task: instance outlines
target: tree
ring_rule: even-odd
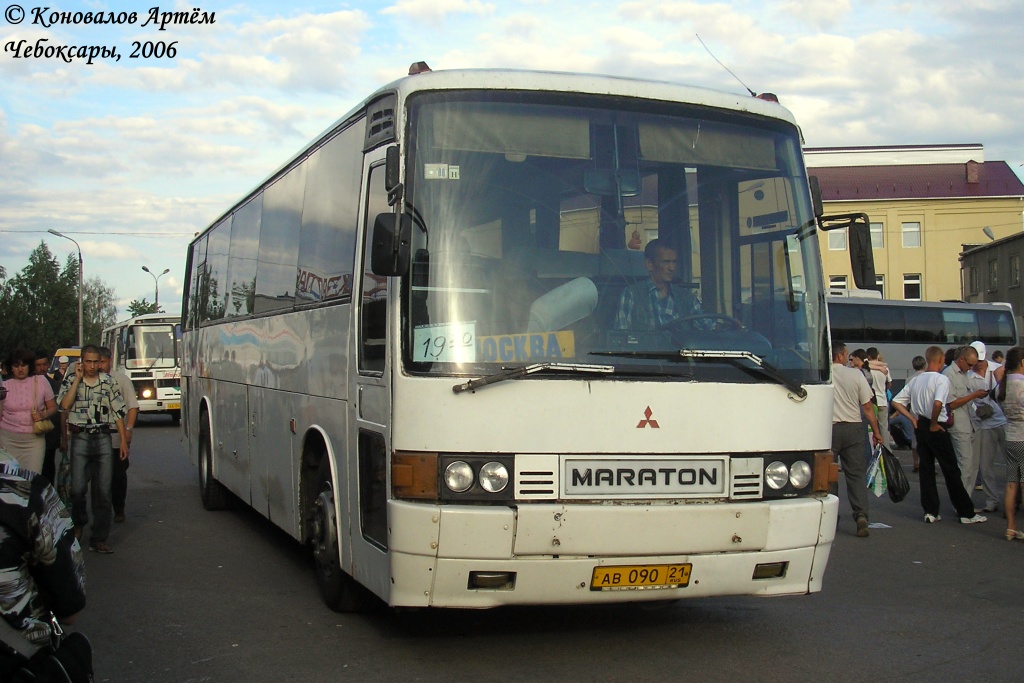
[[[76,257],[69,256],[63,269],[44,241],[29,255],[29,264],[19,273],[4,281],[0,290],[0,348],[5,354],[18,345],[32,350],[39,348],[50,349],[77,343],[77,295],[78,263]]]
[[[78,341],[78,254],[69,254],[63,269],[45,242],[41,241],[40,245],[30,253],[28,265],[18,273],[4,280],[5,272],[0,274],[0,356],[5,357],[14,347],[24,347],[32,351],[43,349],[51,352],[59,347],[76,345]],[[83,284],[83,343],[99,343],[102,329],[116,321],[115,293],[100,278],[94,276]]]
[[[128,317],[133,317],[145,314],[160,313],[164,312],[161,306],[155,303],[149,303],[145,297],[141,301],[137,300],[132,300],[127,308]]]
[[[83,325],[84,343],[102,344],[101,336],[103,329],[117,322],[117,310],[115,293],[111,288],[106,286],[97,275],[84,282],[83,313]]]

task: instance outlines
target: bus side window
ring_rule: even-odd
[[[379,373],[384,371],[387,345],[387,277],[376,275],[372,272],[370,254],[372,244],[373,216],[388,211],[387,194],[384,183],[385,165],[374,166],[370,171],[366,218],[364,226],[364,246],[361,293],[359,343],[359,369],[364,372]]]

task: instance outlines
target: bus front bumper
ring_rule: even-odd
[[[832,495],[770,502],[673,505],[626,504],[612,505],[525,505],[515,508],[424,505],[389,501],[391,592],[386,598],[391,606],[483,608],[505,605],[592,604],[725,595],[800,595],[819,591],[837,525],[838,499]],[[624,568],[623,577],[633,569],[689,565],[688,581],[675,587],[607,587],[597,590],[595,568]]]

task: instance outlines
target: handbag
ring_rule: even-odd
[[[54,429],[55,425],[49,418],[40,420],[34,422],[33,429],[35,434],[44,434]],[[37,390],[38,380],[33,383],[33,410],[35,409],[37,397],[36,388]]]
[[[16,653],[20,663],[10,675],[9,679],[13,683],[93,683],[93,660],[91,643],[85,635],[76,632],[67,634],[62,630],[55,616],[51,615],[52,632],[50,644],[38,647],[26,640],[22,634],[4,619],[0,617],[0,640]]]
[[[889,449],[882,446],[878,446],[882,449],[880,458],[886,481],[886,488],[889,498],[894,502],[901,502],[909,492],[910,488],[910,484],[904,473],[901,463]]]
[[[984,420],[992,417],[995,413],[994,407],[988,403],[976,403],[975,408],[975,413],[979,419]],[[987,383],[991,384],[991,378]]]

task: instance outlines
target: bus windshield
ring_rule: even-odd
[[[178,357],[177,337],[174,325],[163,325],[131,326],[127,339],[127,343],[124,355],[125,359],[125,367],[130,369],[155,368],[170,368],[178,366]]]
[[[676,104],[551,93],[458,92],[424,93],[409,99],[410,139],[406,171],[405,209],[414,219],[410,272],[403,282],[403,359],[409,373],[456,375],[491,374],[505,369],[551,362],[557,368],[597,364],[613,368],[600,377],[612,379],[631,374],[732,382],[766,381],[760,362],[782,373],[788,382],[819,383],[828,380],[827,340],[817,241],[796,128],[783,121]],[[736,357],[756,359],[757,363],[736,362]]]

